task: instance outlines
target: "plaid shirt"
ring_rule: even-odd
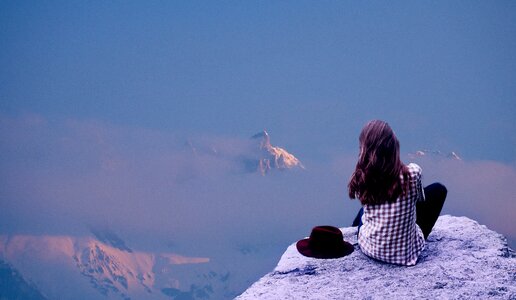
[[[416,209],[415,205],[417,201],[424,201],[424,193],[421,181],[421,168],[416,164],[412,163],[407,166],[409,171],[409,185],[405,195],[400,196],[395,202],[376,205],[364,205],[364,212],[362,218],[362,225],[359,232],[358,241],[363,253],[373,258],[389,263],[410,266],[415,265],[419,255],[423,249],[425,244],[424,236],[420,228],[416,223]]]

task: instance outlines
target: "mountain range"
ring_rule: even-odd
[[[198,265],[210,263],[210,259],[205,257],[190,257],[172,253],[152,253],[125,249],[104,243],[93,236],[78,237],[66,236],[41,236],[19,235],[12,236],[2,235],[0,239],[0,291],[1,299],[98,299],[101,295],[105,299],[173,299],[179,296],[183,297],[204,294],[208,296],[226,280],[229,274],[220,275],[212,271],[206,272],[202,283],[185,285],[181,274],[174,273],[182,265]]]

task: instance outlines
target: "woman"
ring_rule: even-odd
[[[363,206],[352,225],[359,226],[358,242],[363,253],[375,259],[389,263],[410,266],[415,265],[419,255],[425,246],[425,241],[432,229],[441,211],[447,192],[446,188],[441,184],[435,183],[423,189],[421,181],[421,169],[418,165],[413,163],[405,165],[400,161],[399,143],[393,131],[387,123],[379,120],[373,120],[366,124],[359,137],[360,153],[356,167],[348,185],[349,196],[353,199],[358,198]]]

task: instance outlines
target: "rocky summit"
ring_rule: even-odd
[[[506,239],[501,235],[466,217],[457,217],[446,215],[439,218],[416,265],[412,267],[397,266],[376,261],[364,255],[359,248],[356,237],[357,227],[342,228],[344,239],[354,245],[355,251],[348,256],[336,259],[318,259],[305,257],[298,253],[295,243],[288,247],[274,270],[260,279],[236,299],[242,300],[247,299],[516,299],[516,263],[514,251],[508,247]]]
[[[304,169],[303,164],[292,154],[280,147],[274,146],[271,144],[269,135],[264,129],[264,131],[254,135],[251,139],[259,142],[259,146],[255,149],[254,157],[245,159],[246,169],[252,172],[259,171],[263,176],[273,169],[280,170],[293,169],[295,168]]]

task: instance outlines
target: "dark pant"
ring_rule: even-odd
[[[434,183],[424,188],[425,197],[425,201],[416,203],[416,222],[421,229],[426,240],[438,218],[441,211],[447,195],[447,190],[445,186],[439,183]],[[358,231],[362,225],[361,219],[363,214],[363,208],[361,208],[354,220],[352,226],[358,226]]]

